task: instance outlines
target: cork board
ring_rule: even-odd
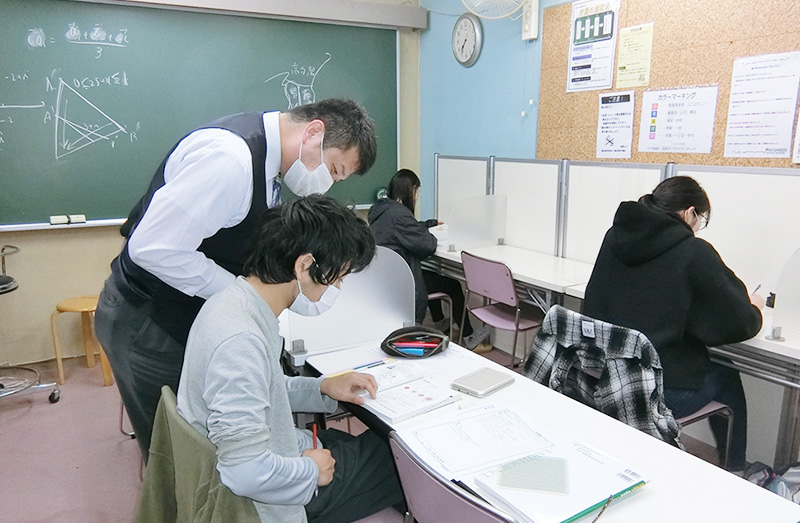
[[[796,0],[771,0],[767,2],[722,2],[711,0],[621,0],[618,29],[654,22],[650,84],[635,88],[634,134],[631,159],[607,160],[662,164],[669,162],[686,164],[776,167],[797,167],[790,159],[744,158],[725,158],[723,154],[733,61],[740,57],[800,50],[800,3]],[[603,161],[595,157],[598,108],[598,92],[616,92],[617,88],[570,93],[566,91],[572,3],[546,8],[543,13],[542,36],[542,63],[537,148],[537,159],[563,159],[590,161]],[[639,153],[638,148],[639,123],[643,93],[647,90],[713,85],[719,86],[711,154],[661,153]]]

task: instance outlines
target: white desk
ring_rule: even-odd
[[[454,410],[477,404],[493,403],[497,405],[512,407],[537,423],[553,426],[564,435],[578,439],[644,472],[650,479],[646,486],[612,503],[600,518],[603,523],[661,522],[670,523],[729,521],[736,522],[769,521],[773,523],[800,521],[800,507],[770,492],[581,404],[521,376],[517,376],[515,383],[483,399],[466,397],[456,403],[397,424],[393,428],[403,437],[413,428]],[[447,386],[456,377],[483,366],[490,366],[504,372],[510,371],[482,357],[452,344],[446,352],[423,361],[431,364],[433,380]],[[376,360],[377,352],[362,348],[310,357],[307,363],[322,373],[328,373]],[[471,477],[458,478],[473,486]],[[595,514],[591,514],[581,521],[590,521]],[[444,356],[454,356],[448,362]]]
[[[477,256],[503,262],[509,267],[515,280],[524,290],[541,291],[545,293],[545,302],[550,305],[554,304],[553,293],[564,295],[570,287],[588,282],[594,265],[508,245],[494,245],[467,249],[465,250]],[[432,258],[423,262],[425,267],[440,273],[463,280],[460,251],[449,251],[440,245]]]
[[[771,310],[765,308],[764,317],[764,327],[754,338],[742,342],[716,347],[709,348],[713,361],[730,366],[723,358],[727,358],[734,363],[733,368],[750,375],[781,385],[785,387],[776,447],[774,468],[779,468],[796,461],[800,447],[800,359],[800,334],[789,336],[782,342],[765,339],[769,332]]]

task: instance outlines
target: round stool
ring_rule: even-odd
[[[61,313],[70,312],[77,312],[81,313],[82,324],[87,367],[95,367],[95,352],[99,353],[103,375],[103,381],[106,386],[113,384],[113,378],[109,362],[92,329],[92,318],[96,310],[98,299],[98,295],[68,298],[58,303],[55,310],[51,316],[51,324],[57,367],[58,381],[59,385],[65,383],[61,351],[57,328],[57,318]]]

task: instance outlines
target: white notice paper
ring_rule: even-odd
[[[634,111],[634,91],[626,91],[624,92],[599,94],[599,107],[596,142],[596,158],[631,158]]]
[[[740,58],[736,59],[733,67],[724,154],[725,157],[788,158],[791,154],[791,139],[800,81],[800,51]]]
[[[794,163],[800,163],[800,121],[797,122],[794,141],[794,151],[792,161]]]
[[[618,15],[619,15],[619,0],[587,0],[573,3],[571,34],[566,92],[611,88],[614,74],[614,56],[616,48]]]
[[[638,150],[644,152],[710,153],[713,141],[713,132],[718,86],[683,88],[655,91],[646,91],[643,96],[640,124],[640,130]]]

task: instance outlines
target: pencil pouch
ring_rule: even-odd
[[[381,342],[381,347],[384,352],[390,355],[403,358],[425,358],[440,353],[448,347],[450,341],[449,336],[435,329],[423,326],[413,326],[399,329],[392,332]]]

